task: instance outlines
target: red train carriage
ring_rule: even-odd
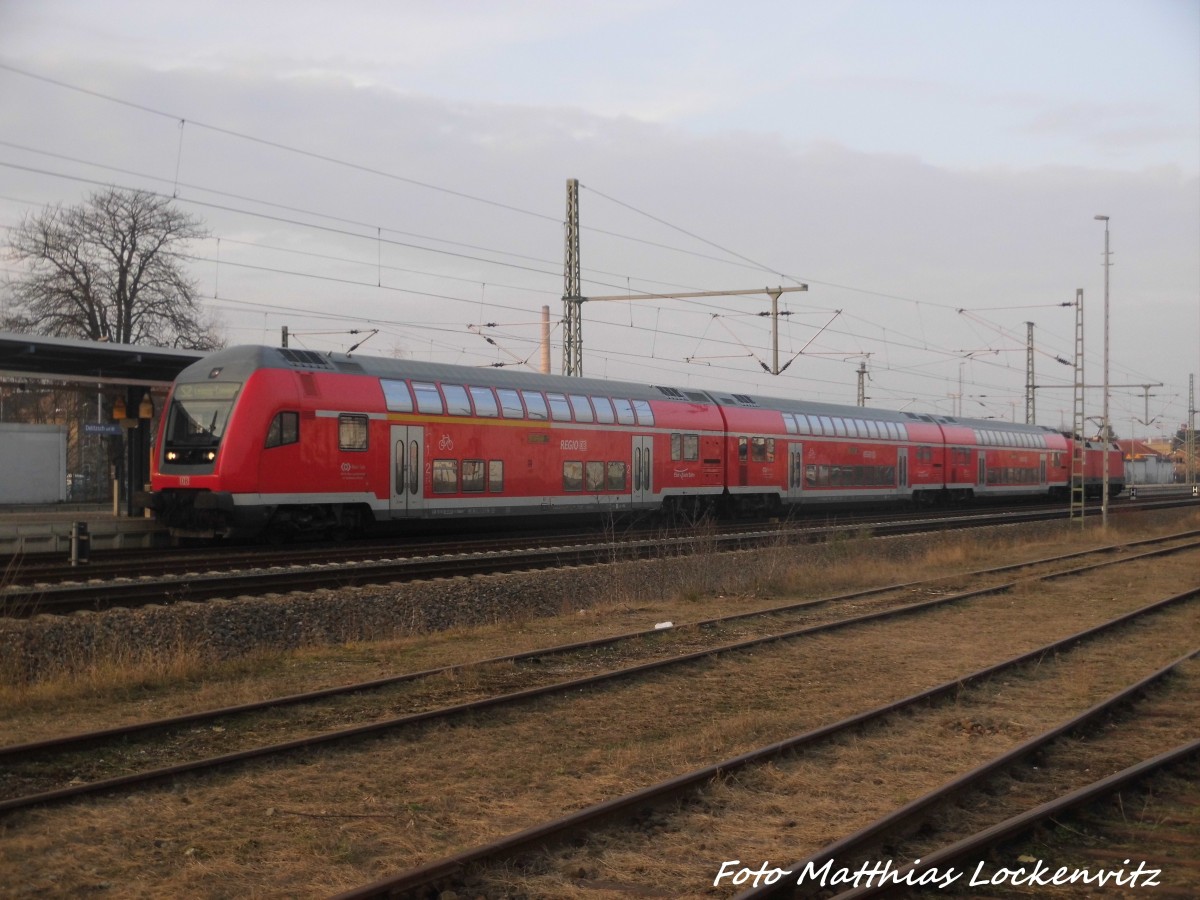
[[[686,503],[723,494],[725,471],[721,452],[722,418],[706,394],[595,380],[555,377],[260,347],[238,347],[217,354],[183,371],[175,384],[160,430],[148,503],[175,533],[203,536],[354,529],[372,521],[436,517],[618,511]]]
[[[143,499],[175,533],[205,536],[355,530],[373,521],[708,508],[772,511],[799,505],[907,500],[941,502],[984,496],[1031,496],[1066,492],[1072,445],[1061,434],[1038,427],[733,394],[263,347],[238,347],[215,354],[181,373],[169,398],[156,444],[151,493]],[[1102,450],[1091,450],[1089,477],[1097,480]],[[1120,473],[1120,453],[1110,455]]]

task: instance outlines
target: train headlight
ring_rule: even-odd
[[[169,462],[173,462],[177,460],[178,454],[174,451],[166,451],[166,460]]]
[[[215,460],[215,451],[209,451],[207,454],[207,460],[211,462],[211,461]]]

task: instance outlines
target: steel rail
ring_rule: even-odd
[[[964,687],[1070,646],[1147,615],[1200,596],[1200,586],[1123,615],[1070,636],[882,706],[714,764],[508,836],[337,895],[333,900],[364,900],[368,898],[404,896],[418,890],[427,889],[481,862],[496,862],[556,843],[610,820],[627,818],[649,806],[655,806],[689,793],[719,777],[759,763],[770,761],[801,747],[882,718],[924,702],[954,695]]]
[[[1020,836],[1039,824],[1084,805],[1106,797],[1161,771],[1200,755],[1200,738],[1197,738],[1094,782],[1005,820],[923,857],[918,866],[909,865],[897,870],[897,877],[912,872],[917,876],[926,870],[945,867],[973,855],[980,855],[995,846]],[[834,900],[850,900],[883,895],[889,888],[863,888],[838,894]]]
[[[819,868],[828,861],[861,853],[929,809],[963,792],[977,787],[998,772],[1017,764],[1054,741],[1080,729],[1140,694],[1172,673],[1177,667],[1200,654],[1200,648],[1186,654],[1074,716],[1035,736],[902,806],[786,868],[792,874],[806,872],[809,866]],[[732,900],[763,900],[793,896],[801,889],[797,882],[781,879],[774,884],[751,888],[736,895]],[[837,894],[838,900],[877,896],[886,889],[895,889],[896,884],[876,885],[877,891],[866,887]],[[909,865],[898,867],[894,875],[899,879],[910,871],[920,872],[937,867],[934,858],[937,854],[925,854],[917,866]]]
[[[411,672],[355,683],[141,722],[94,731],[67,735],[0,747],[0,760],[76,750],[117,738],[127,738],[243,714],[365,692],[416,680],[462,672],[475,668],[554,656],[662,635],[667,629],[652,628]],[[1195,537],[1200,531],[1191,531],[1101,547],[914,582],[903,582],[805,601],[674,625],[670,631],[716,627],[744,620],[792,613],[838,602],[844,602],[886,593],[912,589],[924,584],[933,584],[949,577],[968,578],[1001,573],[1136,547]],[[1174,552],[1177,548],[1163,548],[1162,552]],[[1056,573],[1046,573],[1035,578],[1050,577]]]
[[[662,547],[676,548],[690,543],[713,542],[723,549],[739,549],[778,541],[785,532],[761,529],[748,533],[637,539],[633,541],[472,554],[453,554],[292,568],[285,571],[259,571],[185,576],[159,580],[124,581],[0,590],[0,616],[17,617],[87,611],[233,596],[325,588],[335,589],[370,584],[541,569],[656,557]],[[910,519],[869,524],[872,536],[918,533],[951,524],[959,528],[1044,521],[1062,517],[1061,511],[1047,512],[1009,511],[931,520]],[[801,535],[855,533],[868,526],[864,523],[801,530]]]

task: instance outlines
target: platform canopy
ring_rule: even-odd
[[[128,345],[4,332],[0,332],[0,377],[19,379],[44,379],[67,383],[98,383],[155,386],[168,386],[184,368],[207,355],[207,352],[143,345]]]

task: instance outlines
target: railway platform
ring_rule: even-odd
[[[49,553],[70,555],[72,528],[75,523],[86,523],[89,547],[91,551],[127,548],[146,548],[169,545],[169,535],[154,519],[113,515],[112,504],[59,503],[43,505],[0,505],[0,556],[22,553]]]

